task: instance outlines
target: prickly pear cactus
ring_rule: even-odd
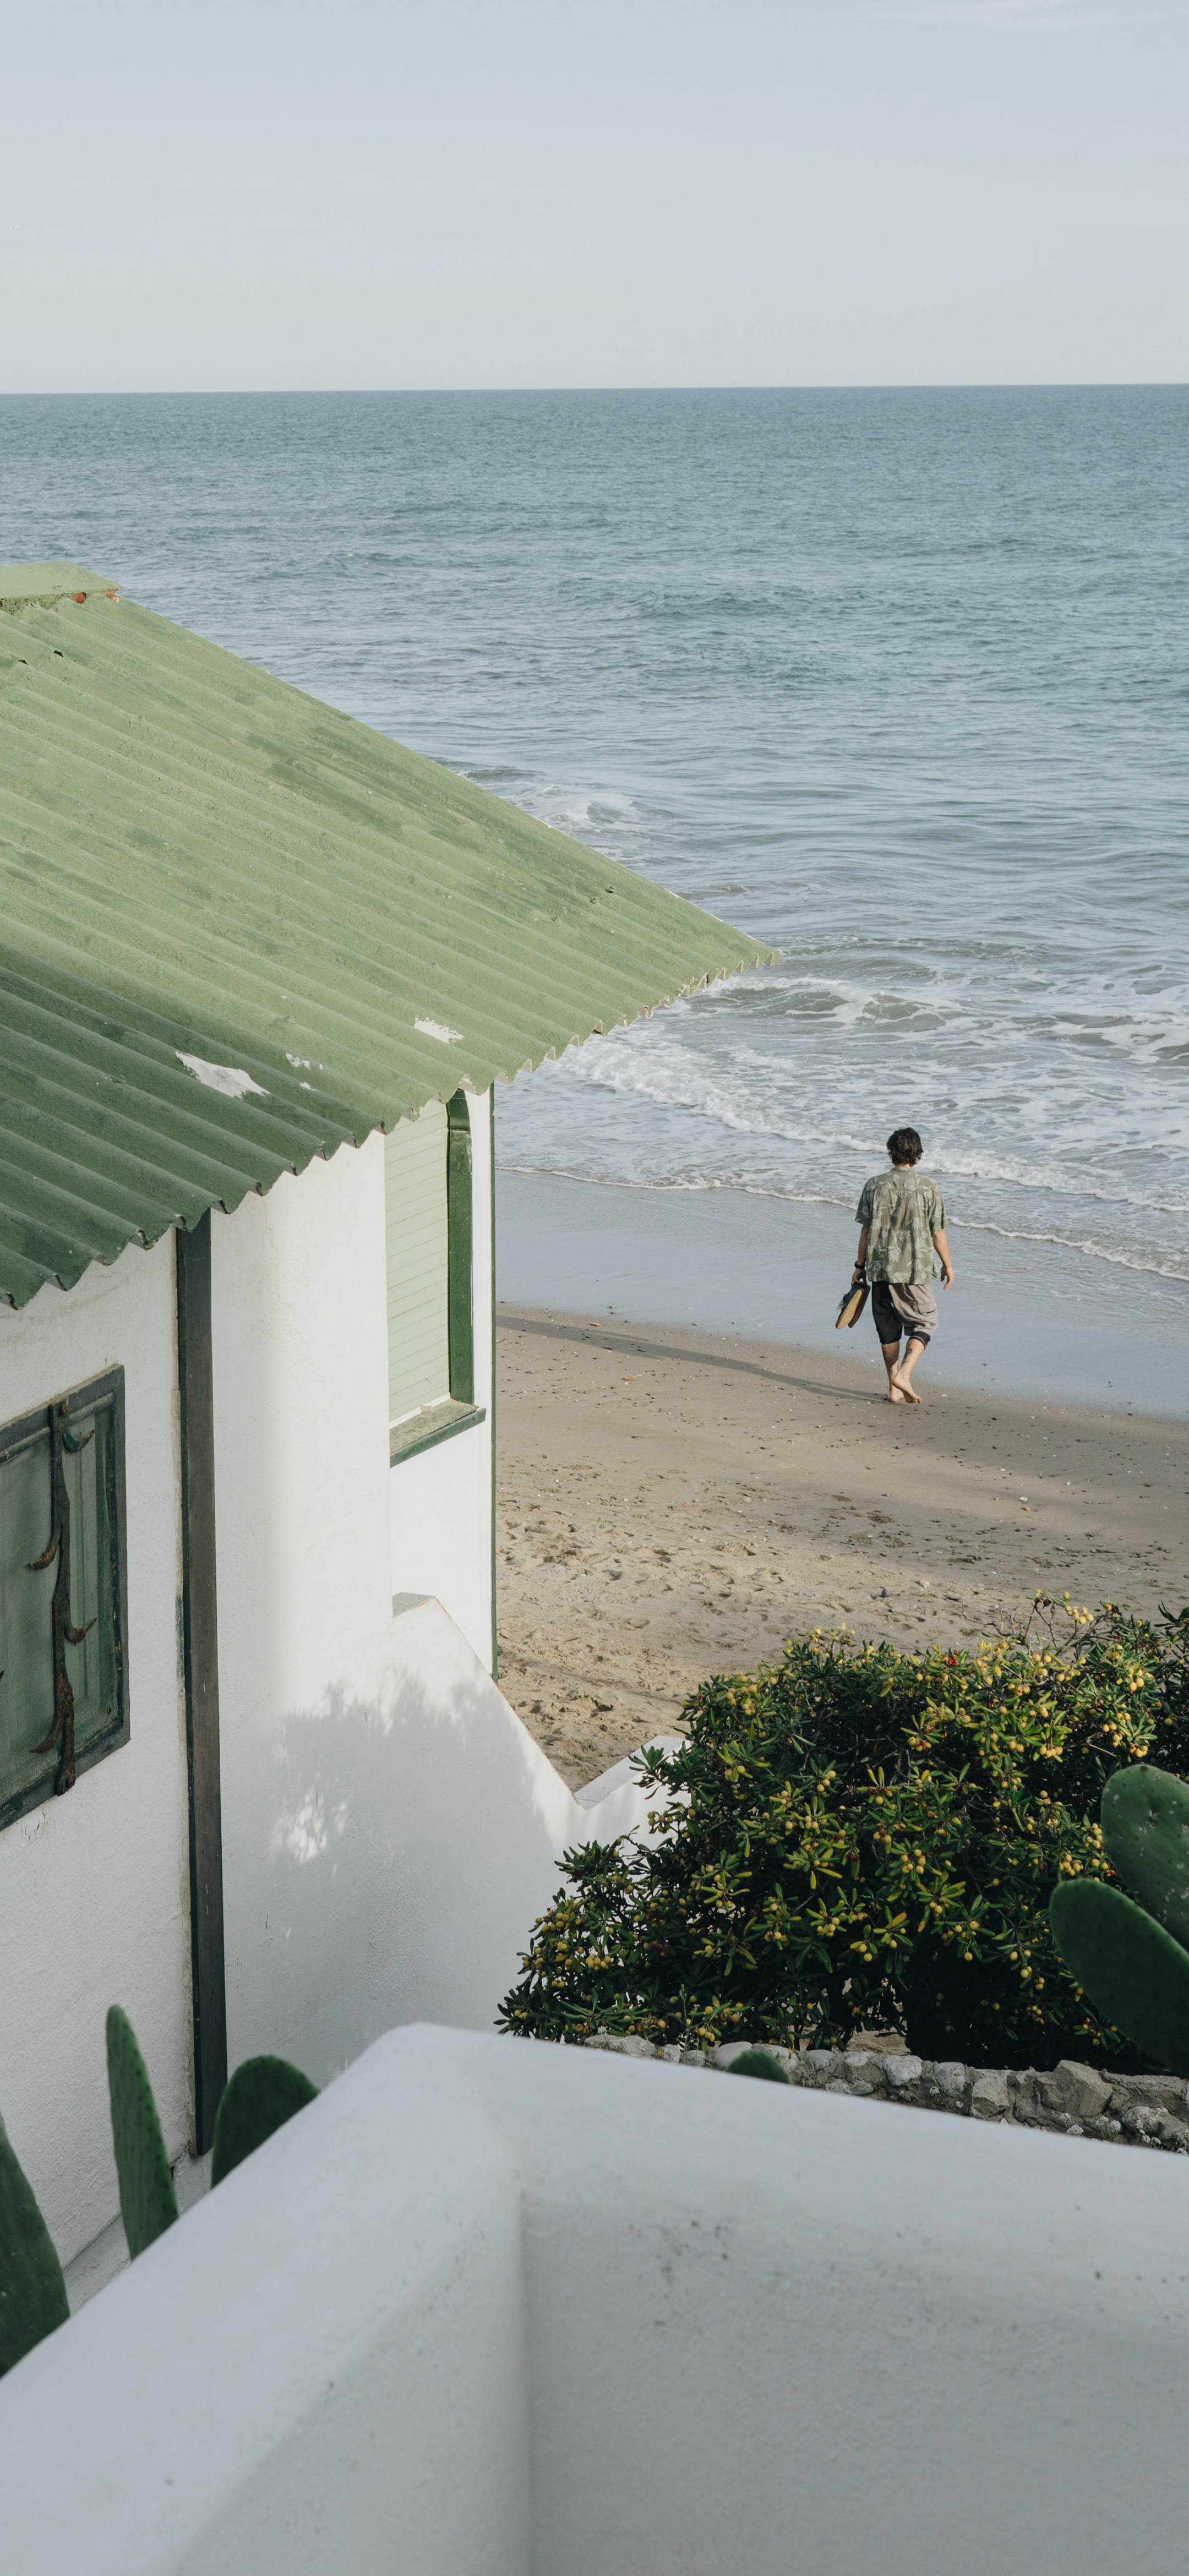
[[[107,2014],[106,2035],[111,2120],[122,2216],[130,2254],[134,2259],[179,2217],[167,2153],[148,2076],[128,2019],[119,2006],[112,2006]]]
[[[1112,1867],[1131,1895],[1184,1946],[1189,1948],[1189,1783],[1150,1764],[1136,1764],[1113,1775],[1102,1792],[1101,1817],[1104,1844]]]
[[[755,2048],[746,2051],[731,2061],[727,2071],[731,2074],[757,2078],[788,2085],[789,2079],[786,2070],[765,2050]]]
[[[1079,1878],[1065,1881],[1055,1891],[1048,1908],[1053,1937],[1065,1965],[1102,2015],[1149,2057],[1175,2074],[1189,2076],[1189,1952],[1147,1912],[1116,1888],[1098,1880]]]
[[[0,2376],[68,2317],[68,2302],[61,2266],[35,2197],[0,2122]]]
[[[211,2186],[218,2183],[271,2134],[317,2097],[317,2088],[293,2065],[276,2057],[262,2056],[243,2062],[231,2078],[221,2098],[216,2117],[212,2159]]]

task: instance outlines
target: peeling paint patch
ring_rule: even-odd
[[[414,1022],[415,1032],[431,1037],[444,1044],[463,1042],[461,1033],[429,1018],[417,1018]]]
[[[195,1055],[175,1050],[179,1060],[194,1077],[205,1086],[233,1098],[242,1098],[249,1092],[267,1098],[267,1091],[244,1070],[209,1062]]]

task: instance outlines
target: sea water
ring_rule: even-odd
[[[56,398],[0,403],[0,558],[73,556],[159,607],[778,946],[780,962],[571,1052],[499,1098],[499,1155],[505,1170],[611,1185],[605,1220],[652,1227],[658,1192],[682,1197],[661,1226],[683,1244],[676,1311],[756,1330],[789,1328],[760,1287],[729,1316],[697,1293],[697,1200],[726,1192],[745,1276],[750,1246],[835,1242],[849,1265],[854,1203],[893,1123],[919,1127],[968,1272],[992,1283],[1006,1334],[1054,1296],[1152,1349],[1166,1383],[1189,1307],[1189,388]]]

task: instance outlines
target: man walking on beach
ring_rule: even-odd
[[[889,1136],[886,1148],[894,1169],[866,1181],[856,1210],[861,1232],[854,1277],[857,1284],[865,1272],[871,1287],[872,1311],[888,1375],[888,1401],[921,1403],[912,1385],[912,1373],[937,1326],[938,1312],[932,1282],[938,1272],[933,1250],[940,1256],[942,1284],[947,1290],[953,1279],[941,1194],[935,1182],[915,1170],[924,1149],[915,1128],[902,1127]],[[900,1335],[907,1335],[904,1359],[900,1360]]]

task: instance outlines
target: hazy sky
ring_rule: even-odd
[[[5,390],[1162,381],[1189,378],[1186,236],[1189,0],[907,0],[880,7],[839,0],[498,0],[152,0],[68,0],[4,14],[0,386]]]

